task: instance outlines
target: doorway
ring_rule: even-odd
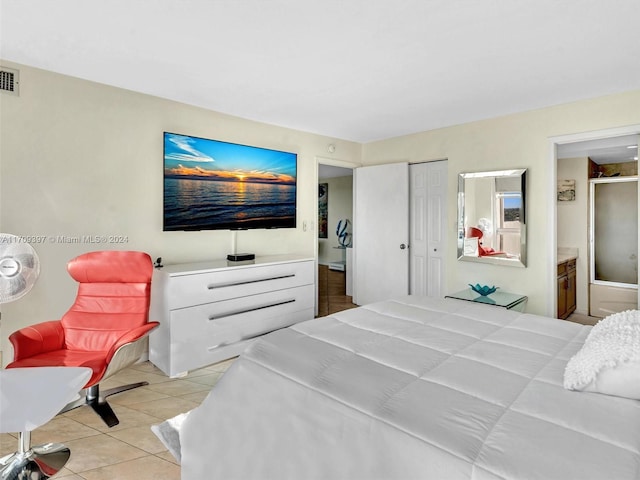
[[[316,281],[317,289],[316,316],[323,316],[354,307],[351,289],[352,282],[351,253],[353,214],[353,170],[358,164],[331,159],[317,158],[318,207],[316,237],[316,258],[317,262]]]
[[[552,170],[550,193],[554,198],[549,216],[552,220],[554,242],[550,242],[549,259],[549,273],[554,280],[549,282],[551,299],[549,316],[555,317],[563,294],[560,288],[563,283],[555,280],[560,271],[559,260],[569,255],[575,258],[576,276],[575,288],[576,302],[575,314],[568,318],[576,317],[578,321],[591,324],[608,313],[592,308],[591,302],[594,292],[591,278],[595,270],[591,245],[594,237],[590,233],[593,224],[590,185],[595,182],[610,183],[606,180],[637,175],[638,140],[640,131],[640,125],[564,136],[551,139]],[[625,298],[637,304],[638,298],[637,286],[631,292],[626,288]],[[630,205],[636,214],[640,200],[636,194]],[[636,246],[637,253],[638,240],[633,239]],[[626,214],[624,224],[630,218]],[[626,256],[634,256],[633,251]]]

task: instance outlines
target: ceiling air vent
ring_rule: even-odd
[[[0,92],[8,93],[17,96],[19,93],[19,72],[20,71],[4,67],[0,67]]]

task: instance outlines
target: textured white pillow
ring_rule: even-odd
[[[564,376],[564,387],[568,389],[601,393],[635,399],[640,399],[640,311],[630,310],[610,315],[603,319],[594,326],[587,337],[583,346],[567,363]]]

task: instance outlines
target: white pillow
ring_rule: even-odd
[[[595,392],[640,400],[640,310],[630,310],[610,315],[603,319],[594,326],[587,337],[583,346],[567,363],[564,376],[564,387],[571,390]]]

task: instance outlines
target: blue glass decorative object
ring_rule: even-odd
[[[476,285],[469,284],[469,285],[473,291],[483,296],[486,296],[491,294],[495,292],[499,287],[492,286],[490,287],[486,285],[482,286],[479,284],[474,284]]]

